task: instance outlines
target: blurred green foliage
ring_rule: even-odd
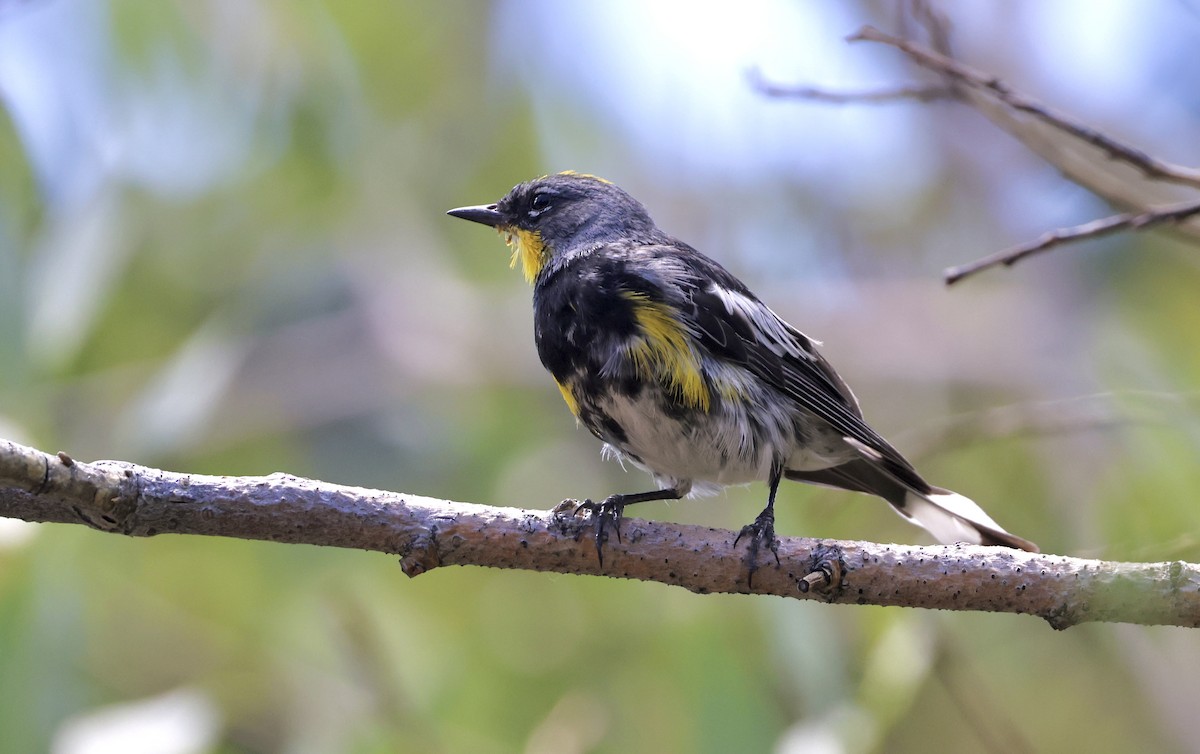
[[[1197,385],[1200,381],[1200,255],[1156,234],[1060,250],[943,292],[936,271],[1099,211],[1009,140],[959,112],[915,106],[827,117],[811,106],[762,101],[741,125],[795,108],[796,118],[855,117],[905,151],[913,170],[855,176],[848,194],[837,171],[726,171],[679,157],[679,143],[717,157],[728,144],[695,141],[684,120],[653,122],[672,154],[617,126],[622,93],[594,94],[614,58],[561,61],[539,55],[560,35],[585,34],[590,9],[578,4],[578,26],[560,29],[534,23],[550,6],[509,2],[44,2],[0,2],[0,331],[0,435],[85,459],[117,458],[184,471],[232,474],[288,473],[475,502],[548,508],[561,499],[642,489],[645,479],[601,462],[594,440],[575,428],[533,352],[527,290],[497,237],[442,216],[445,208],[499,198],[515,182],[565,167],[603,173],[636,192],[666,227],[730,266],[787,318],[820,339],[861,396],[869,416],[936,480],[974,496],[1010,529],[1063,554],[1147,560],[1200,559]],[[0,752],[80,752],[115,735],[114,751],[277,752],[1196,750],[1192,720],[1200,663],[1194,631],[1087,625],[1058,635],[1031,618],[842,607],[687,593],[660,585],[475,569],[439,569],[410,582],[392,559],[372,554],[192,537],[127,540],[72,526],[0,525]],[[875,500],[792,485],[781,491],[780,533],[927,542]],[[755,485],[717,498],[641,508],[635,514],[737,529],[760,508],[763,489]],[[964,25],[963,55],[994,64],[1036,90],[1044,68]],[[820,6],[832,39],[867,21],[887,26],[892,10],[864,3]],[[988,409],[1033,407],[1030,422],[986,423]],[[1162,133],[1197,125],[1196,108],[1164,115]],[[909,72],[889,58],[880,74],[901,81]],[[1119,114],[1093,113],[1101,126],[1120,128]],[[830,149],[797,139],[796,155]],[[820,68],[780,74],[822,80]],[[612,57],[637,40],[609,40]],[[1003,22],[1032,34],[1019,14]],[[178,738],[155,739],[156,721]]]

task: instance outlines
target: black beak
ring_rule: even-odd
[[[452,209],[447,212],[448,215],[493,227],[499,227],[503,222],[503,215],[497,211],[497,204],[469,206]]]

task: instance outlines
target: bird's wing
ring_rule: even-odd
[[[903,456],[865,422],[856,399],[844,381],[817,350],[814,341],[784,321],[735,278],[716,263],[701,257],[710,268],[697,278],[690,292],[693,319],[697,326],[696,341],[716,357],[734,361],[828,424],[857,446],[871,450],[893,476],[920,491],[929,487]]]

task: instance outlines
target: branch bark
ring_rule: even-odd
[[[330,484],[278,473],[263,477],[227,477],[175,473],[118,461],[78,462],[63,453],[55,455],[0,439],[0,515],[35,522],[82,523],[101,531],[141,537],[167,533],[204,535],[364,549],[399,555],[403,572],[412,577],[441,566],[472,565],[637,579],[679,586],[698,593],[757,593],[842,603],[1021,613],[1040,616],[1058,630],[1091,620],[1200,627],[1200,566],[1184,562],[1120,563],[963,545],[926,547],[800,538],[782,538],[778,552],[782,566],[762,565],[749,588],[743,549],[733,547],[734,532],[627,518],[622,527],[623,539],[605,543],[605,566],[601,569],[594,550],[592,521],[573,515],[573,505],[561,505],[550,511],[502,508]]]

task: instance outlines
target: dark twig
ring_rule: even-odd
[[[870,41],[895,46],[919,64],[971,89],[985,92],[1017,111],[1024,112],[1049,125],[1094,146],[1108,154],[1111,158],[1128,164],[1152,179],[1184,185],[1193,188],[1200,188],[1200,170],[1161,161],[1071,119],[1014,90],[997,77],[986,74],[908,40],[895,37],[868,26],[848,37],[848,41]]]
[[[751,85],[763,95],[775,98],[802,99],[832,104],[880,104],[906,100],[922,102],[928,102],[952,98],[955,96],[952,88],[943,86],[904,86],[887,89],[857,92],[835,91],[813,86],[779,84],[766,79],[758,69],[751,69],[747,75]]]
[[[1178,223],[1200,213],[1200,203],[1191,202],[1160,210],[1116,215],[1071,227],[1057,229],[1046,233],[1034,241],[1018,245],[967,264],[948,268],[943,273],[946,284],[950,285],[978,272],[1000,265],[1011,266],[1024,258],[1070,242],[1100,237],[1124,230],[1140,230],[1167,223]]]
[[[872,41],[896,47],[920,65],[943,76],[944,85],[922,87],[910,86],[871,92],[835,92],[808,86],[785,86],[765,81],[758,71],[751,71],[751,82],[763,95],[835,103],[879,103],[906,99],[920,101],[962,97],[966,92],[998,102],[1002,106],[1033,117],[1035,121],[1099,150],[1112,160],[1137,170],[1149,180],[1185,186],[1194,189],[1200,188],[1200,170],[1162,161],[1067,117],[1016,91],[998,78],[964,65],[948,55],[949,43],[944,20],[936,16],[922,3],[914,3],[914,14],[922,18],[938,52],[906,39],[887,34],[869,26],[849,37],[849,41]],[[1108,196],[1112,200],[1135,208],[1129,212],[1046,233],[1035,240],[944,271],[945,282],[949,285],[983,270],[1002,265],[1009,266],[1024,258],[1068,243],[1127,230],[1139,230],[1166,224],[1177,225],[1200,214],[1200,205],[1195,200],[1154,210],[1138,202]]]
[[[948,17],[936,9],[932,0],[910,0],[908,12],[916,23],[924,29],[928,37],[930,47],[937,53],[951,59],[955,57],[951,46],[950,25]]]
[[[958,710],[987,751],[999,754],[1013,754],[1038,751],[1024,736],[1020,725],[1016,724],[1003,705],[989,694],[988,678],[973,669],[969,653],[958,650],[950,633],[943,632],[941,636],[941,652],[934,666],[933,677],[941,683],[952,703]],[[968,677],[960,681],[959,675]]]
[[[941,421],[904,433],[899,437],[908,456],[919,458],[938,449],[967,447],[981,442],[1018,437],[1027,438],[1110,430],[1123,427],[1168,423],[1181,412],[1200,410],[1200,391],[1183,392],[1119,391],[1092,394],[1052,400],[1015,403],[946,417]]]

